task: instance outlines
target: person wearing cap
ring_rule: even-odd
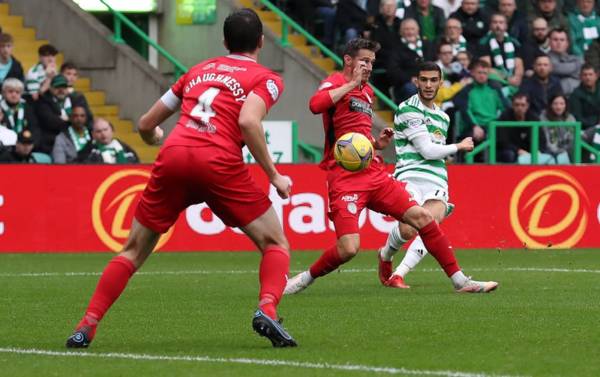
[[[33,154],[34,144],[34,140],[32,132],[26,129],[17,135],[17,143],[13,146],[0,146],[0,162],[19,163],[35,163],[37,162]]]
[[[53,46],[49,44],[46,44],[39,47],[38,52],[39,58],[39,62],[31,68],[29,70],[26,76],[26,82],[25,82],[27,93],[33,101],[37,101],[41,95],[47,91],[50,87],[52,78],[57,74],[56,57],[58,50]]]
[[[139,159],[136,153],[130,146],[114,137],[114,126],[108,121],[102,118],[98,118],[94,120],[92,135],[93,138],[91,151],[85,162],[98,163],[116,164],[123,163],[139,163]]]
[[[55,139],[58,134],[68,129],[69,125],[69,117],[72,111],[73,105],[70,97],[68,94],[68,82],[65,76],[58,74],[52,78],[49,90],[43,94],[35,104],[36,112],[39,122],[42,135],[41,142],[37,150],[44,153],[51,154]]]
[[[0,120],[0,124],[13,131],[19,133],[26,129],[30,130],[34,136],[35,141],[39,141],[39,127],[34,108],[22,98],[24,90],[24,86],[22,82],[16,78],[7,78],[2,84],[2,95],[0,99],[0,112],[2,116]]]
[[[52,152],[52,156],[53,162],[59,164],[80,162],[86,159],[91,147],[91,135],[86,126],[87,118],[85,110],[82,106],[74,106],[70,114],[70,123],[68,128],[56,137]]]

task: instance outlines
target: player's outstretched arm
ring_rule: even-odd
[[[241,109],[238,121],[244,142],[258,163],[267,175],[270,181],[276,188],[279,195],[283,198],[287,198],[291,190],[291,184],[290,180],[280,175],[276,169],[268,150],[262,125],[262,120],[265,116],[267,112],[266,106],[262,98],[251,92]]]
[[[462,140],[460,143],[448,145],[442,145],[433,143],[429,134],[422,133],[412,139],[411,141],[415,148],[425,159],[430,160],[441,159],[460,151],[471,151],[473,148],[473,143],[472,138],[468,137]]]
[[[150,145],[155,145],[159,143],[163,136],[164,132],[159,126],[159,125],[171,116],[175,111],[179,104],[169,103],[165,103],[164,97],[160,99],[143,115],[141,117],[138,123],[138,130],[144,142]]]

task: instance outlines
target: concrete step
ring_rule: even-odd
[[[279,18],[274,12],[266,10],[267,11],[257,11],[257,13],[262,22],[268,22],[275,21],[279,20]]]
[[[8,15],[10,10],[9,4],[5,3],[0,3],[0,15]]]
[[[15,38],[15,41],[13,49],[13,55],[16,56],[35,55],[37,58],[38,52],[39,47],[45,44],[49,44],[47,40],[24,40]]]
[[[88,78],[83,77],[79,77],[76,82],[74,86],[75,90],[85,92],[85,91],[89,91],[91,87],[91,80]]]
[[[100,106],[90,106],[90,110],[91,110],[93,115],[96,116],[102,117],[113,116],[118,116],[119,110],[118,106],[114,105],[104,105]]]
[[[125,120],[121,119],[116,116],[106,116],[104,118],[112,123],[115,128],[116,135],[117,134],[123,134],[135,132],[135,128],[133,122],[129,120]]]
[[[253,0],[239,0],[240,5],[243,7],[252,8],[256,8],[255,4]]]
[[[35,29],[31,28],[27,28],[11,26],[6,26],[2,25],[3,32],[10,34],[14,38],[15,42],[15,47],[21,43],[25,41],[32,41],[36,39],[36,33]]]
[[[391,125],[393,122],[393,117],[394,115],[392,111],[376,111],[376,113],[381,119],[387,123],[389,123],[389,126],[393,126]]]
[[[132,147],[136,152],[142,163],[153,163],[155,160],[160,148],[158,147],[145,146],[145,147],[132,146]]]
[[[279,37],[281,36],[282,24],[280,20],[273,20],[271,21],[264,21],[263,24],[272,31],[275,35]]]
[[[311,61],[316,65],[320,67],[326,71],[328,73],[333,72],[335,68],[335,64],[332,59],[326,58],[312,58]]]
[[[90,106],[94,106],[105,105],[106,100],[104,91],[85,91],[84,94],[88,103]]]
[[[306,45],[307,41],[305,37],[299,34],[292,34],[288,35],[288,40],[295,48]]]
[[[0,26],[1,24],[4,29],[5,25],[7,27],[23,27],[23,17],[21,16],[15,16],[4,14],[0,14]]]

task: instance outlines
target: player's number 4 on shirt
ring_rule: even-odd
[[[211,117],[214,117],[216,114],[212,108],[212,104],[215,98],[219,93],[221,89],[212,87],[202,93],[198,98],[198,103],[192,110],[190,114],[193,117],[201,120],[203,124],[208,124]]]

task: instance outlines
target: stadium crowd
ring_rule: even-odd
[[[57,68],[56,57],[59,52],[53,45],[45,44],[38,48],[39,61],[25,72],[18,59],[12,55],[15,41],[11,35],[0,31],[0,162],[63,163],[130,163],[139,162],[137,155],[128,145],[113,136],[114,128],[110,122],[104,119],[94,117],[83,93],[75,91],[73,87],[78,77],[78,67],[67,61]]]
[[[600,150],[600,87],[598,83],[600,63],[600,5],[593,0],[410,0],[288,0],[279,2],[294,17],[311,32],[317,34],[325,45],[333,49],[358,36],[376,40],[380,45],[372,83],[399,103],[417,92],[413,82],[419,62],[426,60],[436,61],[444,73],[444,83],[435,101],[454,119],[448,142],[454,142],[471,135],[477,144],[487,138],[488,125],[494,120],[513,121],[581,121],[583,139]],[[539,163],[570,163],[573,155],[574,127],[541,127]],[[499,162],[530,163],[531,127],[499,127],[497,137]],[[594,156],[585,156],[588,161]]]

